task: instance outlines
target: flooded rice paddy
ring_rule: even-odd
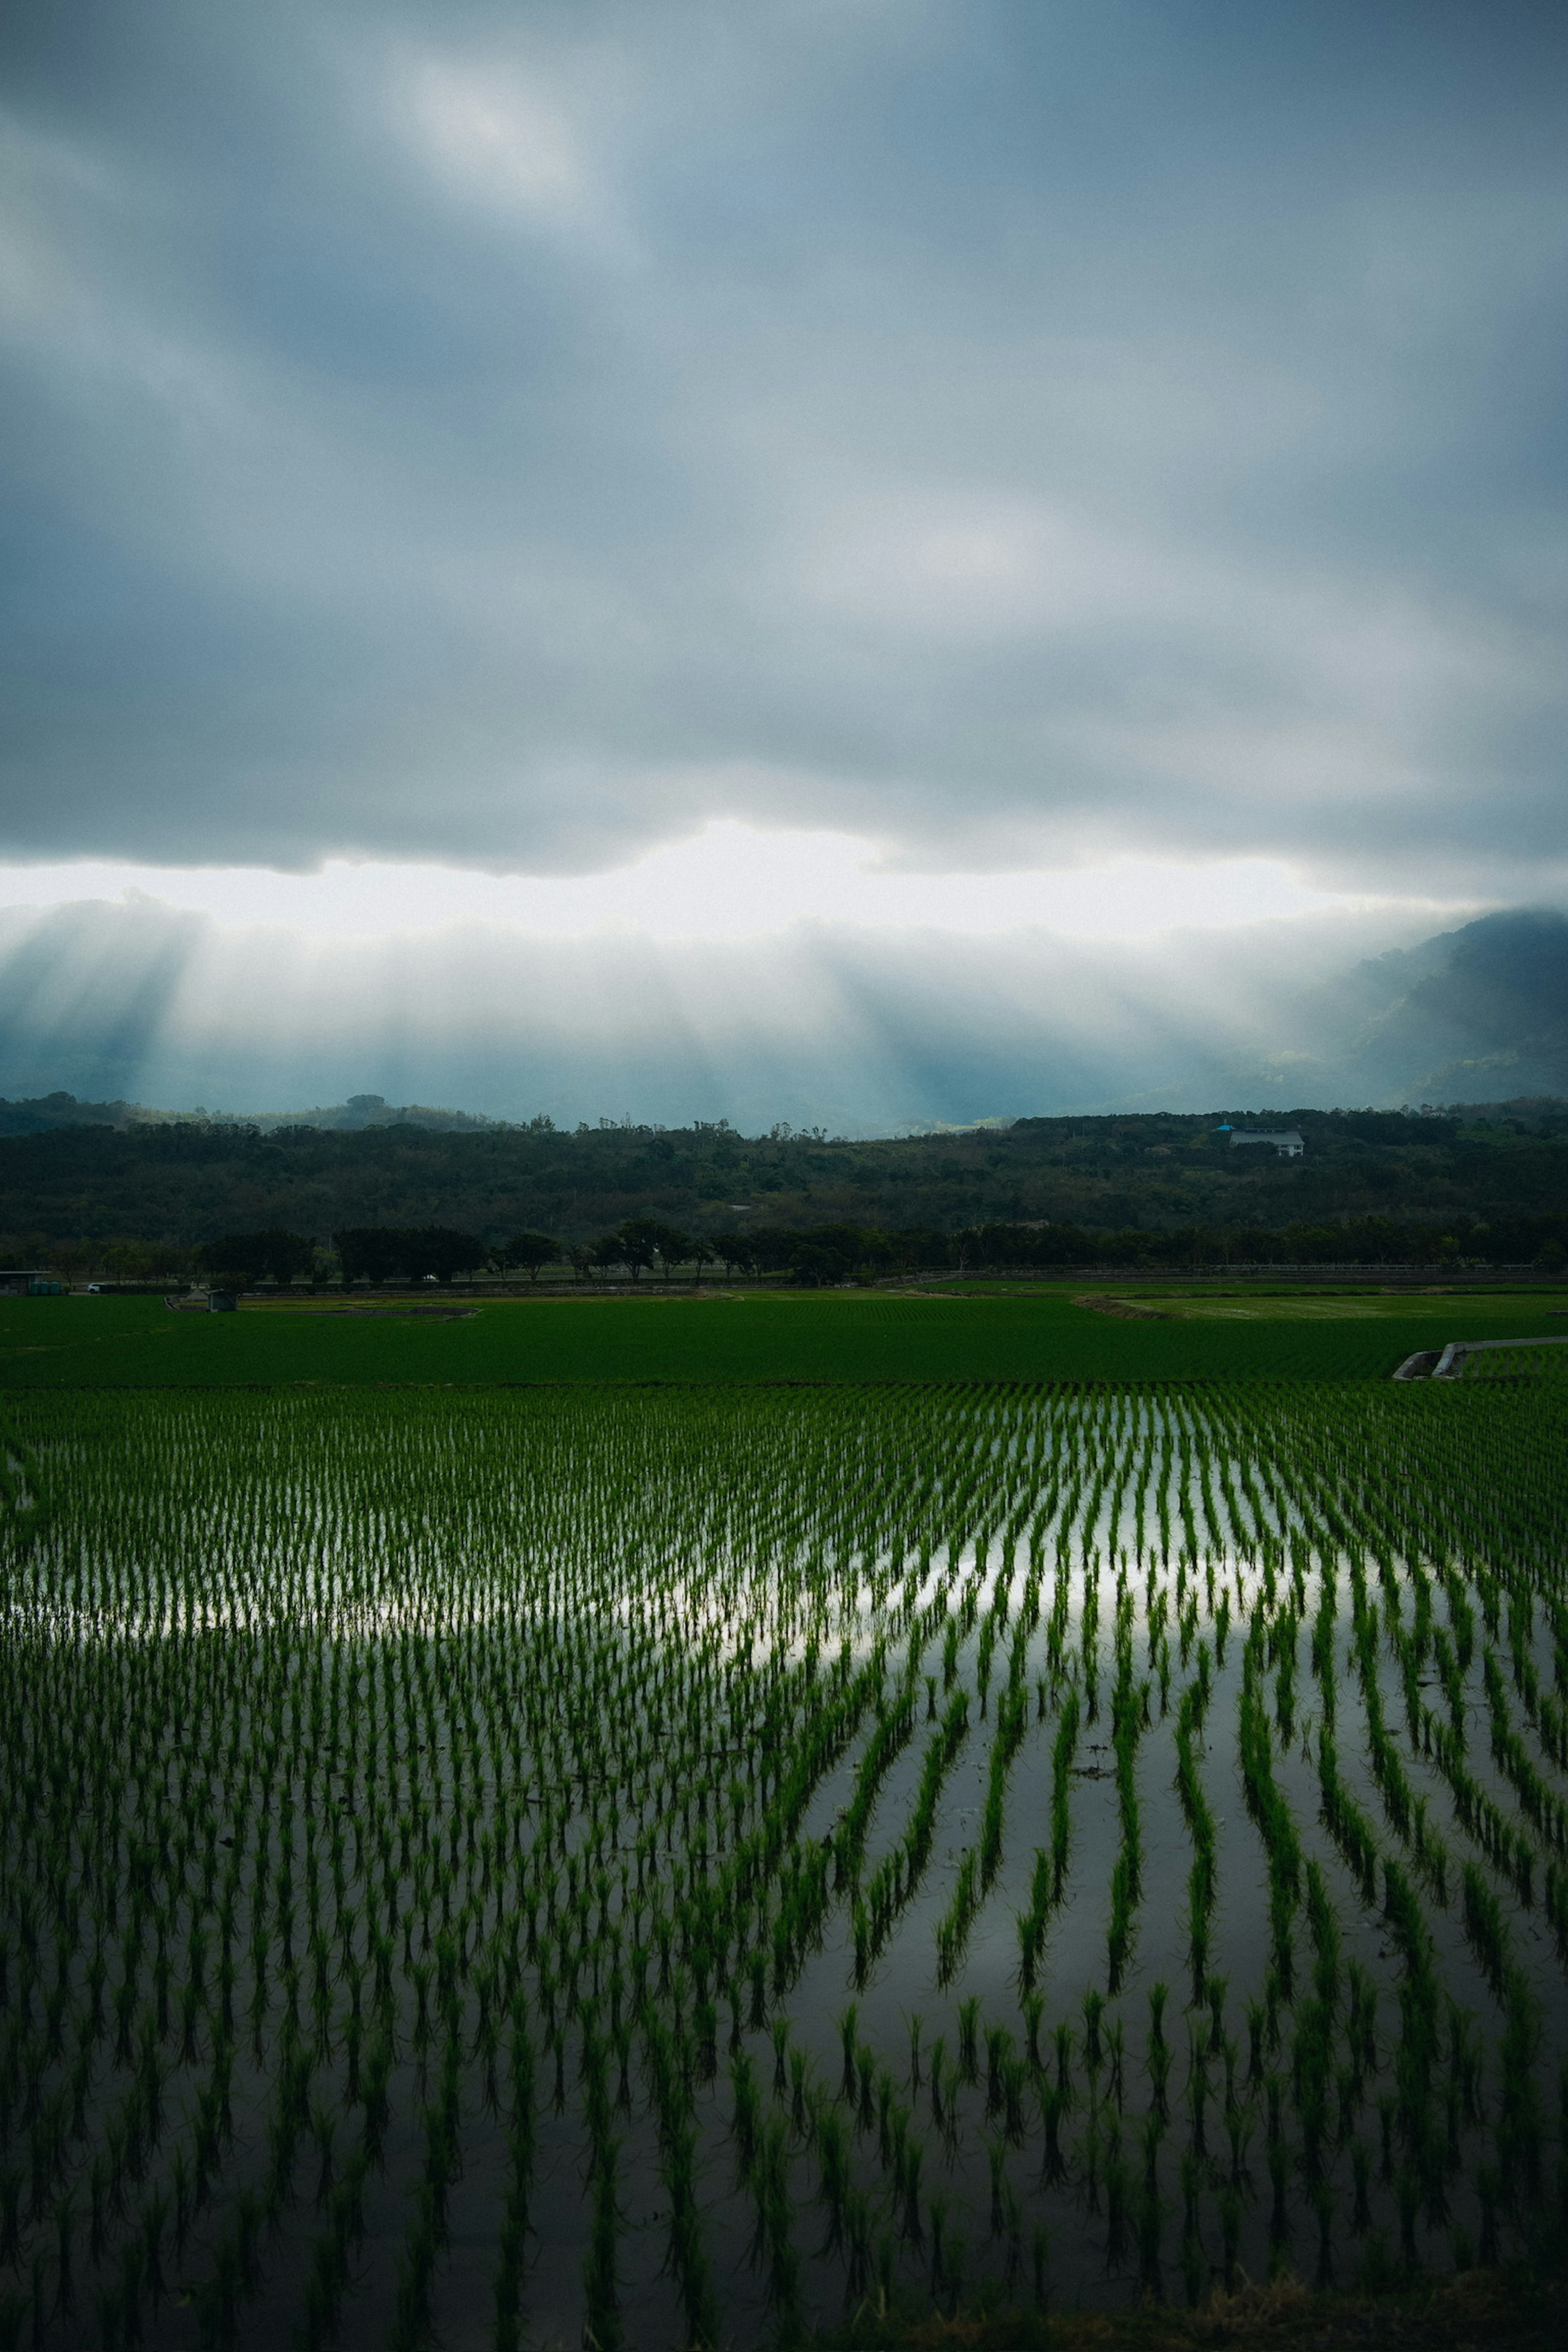
[[[1198,2298],[1244,2272],[1350,2281],[1510,2259],[1562,2221],[1568,1890],[1568,1633],[1560,1391],[1503,1381],[1434,1388],[931,1388],[27,1398],[16,1412],[0,1678],[5,1786],[0,1947],[0,2342],[74,2345],[689,2346],[793,2341],[851,2309]]]

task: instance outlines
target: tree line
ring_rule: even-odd
[[[1176,1271],[1237,1265],[1539,1265],[1549,1270],[1568,1265],[1568,1213],[1492,1223],[1460,1218],[1448,1227],[1383,1218],[1226,1232],[1200,1226],[1173,1233],[992,1223],[945,1234],[930,1226],[883,1230],[846,1223],[695,1235],[654,1216],[630,1217],[595,1240],[568,1244],[530,1228],[497,1243],[445,1226],[342,1228],[333,1234],[331,1255],[303,1235],[279,1229],[226,1235],[197,1251],[197,1263],[215,1281],[238,1287],[338,1278],[346,1286],[431,1280],[448,1285],[458,1275],[525,1273],[535,1282],[546,1266],[568,1267],[584,1285],[613,1276],[669,1277],[685,1270],[698,1282],[714,1265],[729,1276],[778,1276],[804,1286],[820,1286],[912,1271],[976,1272],[1098,1265],[1136,1271]]]
[[[665,1220],[632,1216],[596,1239],[568,1244],[530,1229],[497,1242],[441,1225],[342,1227],[332,1234],[331,1256],[303,1234],[279,1229],[226,1234],[198,1249],[195,1256],[202,1270],[227,1287],[251,1287],[267,1281],[285,1288],[300,1279],[340,1279],[345,1286],[430,1280],[447,1285],[460,1274],[525,1272],[535,1281],[547,1265],[568,1266],[584,1284],[618,1272],[636,1281],[655,1271],[667,1278],[686,1268],[700,1281],[706,1267],[720,1266],[727,1276],[784,1274],[804,1284],[831,1284],[864,1276],[950,1262],[949,1244],[934,1228],[888,1233],[839,1223],[801,1230],[764,1229],[753,1234],[689,1234]]]

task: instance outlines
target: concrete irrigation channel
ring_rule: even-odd
[[[1568,1345],[1568,1334],[1554,1334],[1542,1337],[1513,1339],[1491,1339],[1468,1342],[1450,1341],[1440,1351],[1428,1349],[1412,1352],[1396,1369],[1392,1376],[1396,1381],[1424,1379],[1458,1380],[1463,1376],[1464,1359],[1472,1354],[1502,1349]]]

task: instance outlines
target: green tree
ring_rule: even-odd
[[[144,1281],[151,1278],[154,1265],[153,1253],[145,1242],[130,1238],[121,1238],[108,1244],[100,1253],[100,1264],[114,1280],[131,1282]],[[24,1255],[27,1263],[36,1265],[39,1254],[35,1251],[25,1251]]]
[[[660,1237],[672,1230],[650,1216],[626,1219],[606,1240],[616,1245],[616,1256],[612,1262],[626,1264],[635,1283],[660,1253]]]
[[[39,1261],[68,1280],[81,1275],[94,1260],[91,1244],[85,1243],[60,1242],[48,1244],[44,1252],[40,1254]]]
[[[535,1231],[524,1231],[511,1237],[498,1255],[502,1265],[507,1267],[526,1269],[531,1282],[536,1282],[541,1268],[556,1261],[559,1255],[559,1244],[553,1238]]]
[[[442,1284],[450,1284],[456,1273],[471,1271],[486,1265],[489,1255],[487,1246],[473,1234],[438,1226],[410,1229],[404,1237],[408,1272],[417,1278],[433,1276]]]
[[[690,1236],[678,1228],[663,1223],[657,1223],[655,1247],[667,1282],[675,1265],[691,1262],[695,1244]]]
[[[795,1236],[787,1262],[792,1281],[804,1286],[831,1286],[848,1279],[855,1263],[852,1248],[847,1245],[841,1234],[831,1229],[825,1229],[821,1234],[807,1233]]]
[[[280,1288],[288,1288],[297,1276],[311,1273],[315,1263],[314,1244],[299,1234],[281,1230],[270,1229],[258,1232],[226,1234],[197,1251],[198,1263],[212,1275],[231,1277],[226,1286],[236,1286],[234,1278],[243,1277],[244,1287],[269,1278]]]
[[[386,1227],[341,1228],[332,1236],[346,1286],[363,1278],[378,1285],[406,1270],[405,1245],[406,1236],[401,1229]]]
[[[696,1268],[696,1280],[700,1286],[703,1266],[715,1263],[720,1254],[712,1240],[706,1236],[699,1234],[691,1238],[688,1244],[688,1257]]]

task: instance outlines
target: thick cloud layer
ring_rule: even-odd
[[[1565,562],[1561,385],[1568,215],[1568,16],[1547,6],[1152,0],[279,0],[256,10],[185,0],[12,1],[0,28],[5,750],[0,856],[308,866],[339,852],[549,873],[604,869],[719,817],[852,832],[915,866],[1034,866],[1111,852],[1282,855],[1320,882],[1498,898],[1568,887],[1562,837]]]

